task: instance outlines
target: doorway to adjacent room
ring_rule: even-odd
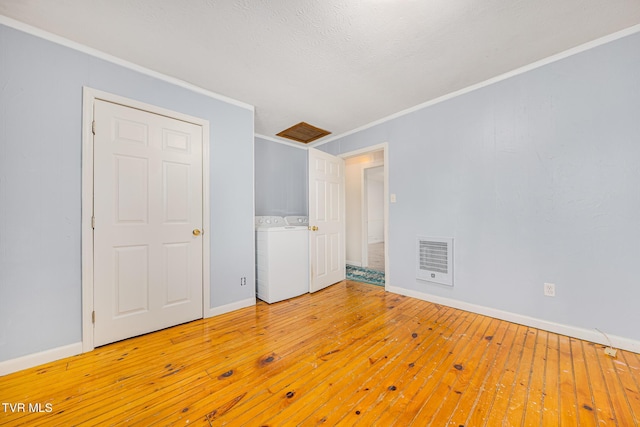
[[[383,286],[388,282],[387,241],[388,192],[387,151],[387,143],[348,153],[342,155],[345,159],[345,190],[346,234],[345,238],[346,266],[347,279]]]

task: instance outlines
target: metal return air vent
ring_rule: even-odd
[[[440,238],[417,236],[417,271],[416,275],[417,279],[453,286],[453,238]]]

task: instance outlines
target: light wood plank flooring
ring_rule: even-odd
[[[640,355],[619,350],[616,360],[603,354],[602,346],[390,293],[379,287],[355,282],[342,282],[320,292],[271,305],[263,304],[101,347],[95,351],[0,378],[0,400],[4,403],[42,404],[40,413],[14,412],[0,407],[0,425],[82,425],[313,426],[317,425],[400,426],[638,426],[640,418]]]

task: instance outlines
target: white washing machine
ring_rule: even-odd
[[[277,216],[255,216],[256,234],[256,282],[258,298],[268,303],[272,303],[299,296],[309,291],[308,221],[307,217],[299,216],[290,216],[285,218]]]

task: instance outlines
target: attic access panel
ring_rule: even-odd
[[[301,122],[289,128],[278,133],[277,136],[290,139],[299,142],[306,144],[328,135],[332,133],[331,132],[315,127],[305,122]]]

